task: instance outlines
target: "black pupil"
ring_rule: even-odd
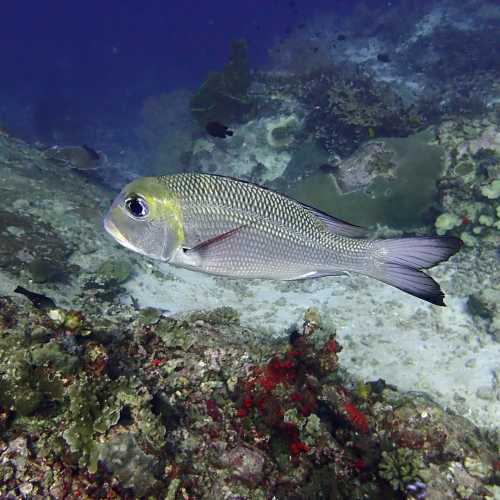
[[[139,217],[144,216],[146,211],[145,208],[144,204],[141,199],[134,198],[127,201],[127,207],[131,214],[135,216],[135,217]]]

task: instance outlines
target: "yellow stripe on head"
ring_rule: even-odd
[[[185,240],[183,213],[179,198],[155,177],[142,177],[130,183],[127,187],[127,195],[133,194],[137,194],[143,197],[148,204],[150,219],[156,221],[165,221],[175,233],[179,245]]]

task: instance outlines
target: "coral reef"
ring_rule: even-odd
[[[228,307],[167,318],[153,310],[134,312],[125,307],[106,318],[108,331],[120,331],[120,335],[105,335],[101,321],[90,312],[78,312],[79,322],[65,323],[76,315],[74,311],[44,312],[15,304],[7,298],[0,298],[0,384],[0,494],[8,499],[22,494],[34,497],[183,498],[270,498],[324,498],[333,495],[337,498],[400,498],[401,493],[412,495],[425,490],[432,498],[486,496],[494,491],[496,461],[494,445],[478,435],[475,428],[422,396],[401,394],[380,381],[359,385],[355,391],[349,378],[339,367],[340,346],[334,329],[312,307],[305,312],[303,324],[289,330],[289,339],[264,343],[256,332],[240,326],[237,314]],[[445,480],[452,473],[454,481]]]
[[[375,137],[404,136],[423,127],[426,123],[419,115],[417,110],[405,105],[400,97],[394,92],[390,86],[379,83],[360,71],[348,71],[335,68],[310,74],[301,78],[295,78],[295,82],[290,89],[309,110],[305,123],[306,130],[329,152],[344,156],[351,154],[364,141]]]
[[[280,43],[281,69],[301,69],[299,77],[273,72],[250,74],[245,44],[234,43],[229,64],[220,72],[211,74],[195,96],[183,91],[147,97],[137,134],[151,151],[152,166],[136,173],[163,174],[195,168],[288,189],[292,182],[303,200],[362,225],[388,224],[400,230],[459,235],[468,245],[453,263],[435,271],[450,292],[451,309],[437,312],[385,297],[387,307],[378,312],[364,282],[354,279],[337,287],[280,283],[262,293],[272,304],[260,311],[262,287],[242,284],[190,280],[118,248],[102,234],[101,219],[112,194],[92,180],[46,161],[42,152],[0,130],[0,272],[0,296],[11,292],[20,284],[52,298],[36,310],[24,297],[0,297],[0,497],[5,498],[236,498],[252,499],[331,498],[490,498],[500,495],[499,437],[496,429],[480,429],[418,392],[403,393],[383,380],[359,380],[365,366],[405,373],[420,355],[418,387],[438,394],[449,381],[425,378],[437,356],[428,354],[437,345],[449,367],[447,377],[465,373],[475,380],[451,390],[447,407],[464,408],[460,413],[477,419],[470,401],[483,401],[483,416],[499,400],[500,377],[492,339],[500,340],[498,264],[500,145],[498,103],[492,97],[499,63],[492,50],[494,10],[474,13],[474,0],[464,1],[464,10],[484,23],[473,26],[445,1],[438,21],[439,8],[409,0],[379,10],[377,23],[365,22],[375,16],[367,3],[358,8],[359,24],[343,47],[333,47],[331,38],[320,39],[311,25]],[[379,346],[364,358],[361,345],[390,343],[379,332],[422,333],[413,344],[398,336],[400,365],[388,363]],[[197,305],[203,292],[220,305],[230,296],[246,316],[246,324],[231,307],[178,314],[168,311]],[[40,106],[36,116],[51,138],[72,136],[70,124],[48,121],[50,106]],[[273,337],[271,324],[283,333],[310,298],[338,322],[332,327],[312,306],[285,336]],[[235,136],[223,141],[200,134],[208,120],[230,122]],[[141,308],[145,296],[160,308]],[[449,25],[437,30],[441,17],[449,19]],[[355,70],[341,58],[362,63]],[[287,293],[293,284],[297,293],[293,302]],[[401,8],[412,14],[400,22]],[[450,342],[450,337],[463,337],[464,343]],[[151,295],[133,296],[153,287]],[[183,295],[175,305],[172,294]],[[443,65],[443,53],[452,57]]]
[[[436,228],[440,234],[450,233],[459,235],[468,246],[474,247],[480,244],[492,246],[497,245],[500,228],[500,220],[498,210],[498,190],[500,175],[500,136],[498,119],[494,113],[481,120],[456,120],[444,122],[439,128],[437,140],[445,150],[445,174],[439,184],[439,198],[442,214],[436,219]]]

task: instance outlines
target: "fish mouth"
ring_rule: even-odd
[[[138,249],[129,242],[114,223],[109,216],[104,218],[104,228],[108,234],[109,234],[119,243],[123,246],[133,251],[138,252]]]

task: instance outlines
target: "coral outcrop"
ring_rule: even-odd
[[[205,127],[208,122],[215,121],[226,123],[241,120],[251,109],[252,103],[248,93],[250,82],[250,72],[247,51],[247,46],[244,40],[232,42],[230,60],[221,72],[211,72],[198,91],[191,99],[190,106],[193,115],[201,126]]]
[[[2,497],[141,498],[222,498],[325,498],[332,494],[337,498],[417,498],[423,491],[432,498],[493,496],[499,476],[494,442],[481,437],[470,423],[450,414],[422,395],[402,394],[382,381],[355,383],[340,367],[339,353],[343,350],[331,325],[323,323],[317,309],[307,309],[303,323],[289,330],[288,339],[263,343],[257,332],[240,326],[237,313],[227,308],[168,317],[155,310],[133,312],[125,307],[106,318],[108,330],[121,333],[106,336],[102,322],[90,312],[78,312],[80,321],[68,324],[63,320],[76,314],[65,310],[42,311],[19,306],[3,296],[0,300],[0,493]]]

